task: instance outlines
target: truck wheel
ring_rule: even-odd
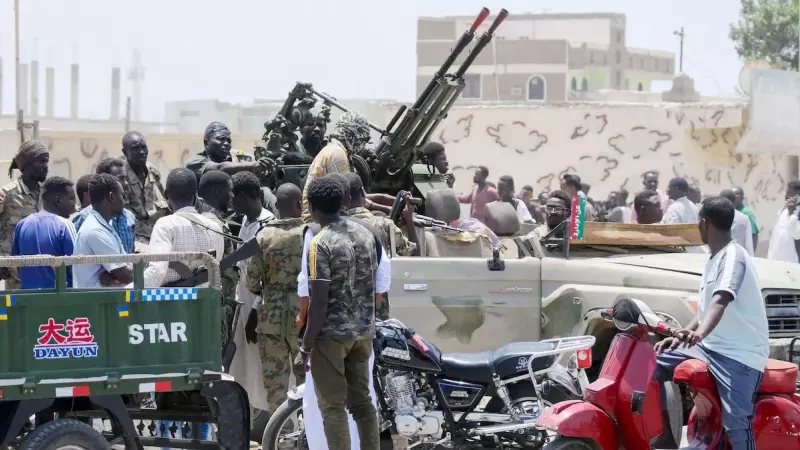
[[[53,450],[57,449],[72,450],[110,450],[111,446],[101,434],[91,426],[79,421],[71,419],[57,419],[34,429],[25,439],[19,450]]]
[[[562,436],[558,436],[552,441],[544,446],[543,450],[596,450],[596,445],[585,440]]]
[[[253,408],[251,412],[253,415],[253,420],[250,433],[250,441],[255,442],[260,442],[263,436],[266,427],[269,421],[270,417],[267,411],[262,410]]]
[[[288,448],[307,449],[308,447],[302,421],[299,417],[302,413],[303,402],[302,399],[295,400],[288,398],[275,412],[271,417],[264,431],[262,439],[262,450],[277,450],[281,444],[280,448]],[[287,443],[281,442],[281,435],[287,433],[286,426],[291,424],[293,415],[296,421],[294,429],[291,432],[291,439],[288,435],[285,439],[294,441],[294,446],[288,446]]]

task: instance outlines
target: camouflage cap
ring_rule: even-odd
[[[344,145],[349,152],[355,152],[359,150],[369,142],[370,138],[370,129],[367,120],[362,116],[354,112],[346,112],[339,118],[329,136],[338,140]]]

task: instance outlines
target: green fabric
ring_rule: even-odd
[[[747,206],[744,206],[738,210],[747,215],[750,221],[751,225],[751,234],[759,234],[759,228],[757,224],[755,213]]]

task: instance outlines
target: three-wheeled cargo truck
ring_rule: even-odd
[[[168,448],[239,450],[249,448],[250,411],[246,392],[229,376],[221,372],[219,269],[215,259],[204,253],[172,253],[166,254],[59,257],[47,256],[0,258],[0,267],[51,266],[57,271],[55,289],[0,291],[0,431],[0,447],[24,450],[78,449],[89,450],[109,449],[114,444],[129,449],[141,449],[145,446]],[[201,259],[209,272],[209,287],[145,289],[143,280],[144,266],[150,261],[184,261]],[[134,264],[133,286],[103,289],[67,289],[67,267],[79,264],[121,263]],[[214,431],[201,440],[200,430],[205,427]],[[98,422],[110,425],[96,428]]]

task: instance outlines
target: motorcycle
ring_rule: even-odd
[[[565,337],[533,342],[511,343],[494,350],[480,353],[443,353],[432,343],[394,319],[376,323],[376,335],[373,342],[374,356],[373,382],[377,396],[379,419],[383,439],[404,440],[409,447],[476,444],[493,447],[509,446],[539,449],[546,443],[547,434],[534,425],[546,407],[564,400],[580,398],[584,387],[589,384],[584,370],[591,366],[591,349],[596,339],[592,336]],[[301,416],[302,412],[304,385],[290,391],[287,399],[274,413],[264,432],[261,449],[294,448],[307,448]],[[561,354],[570,354],[567,368],[555,362]],[[285,435],[287,425],[292,428]]]
[[[669,448],[678,448],[682,424],[681,396],[666,390],[667,407],[662,411],[659,383],[653,377],[656,366],[656,353],[648,341],[651,333],[680,338],[675,329],[669,327],[642,301],[622,298],[611,310],[602,312],[603,317],[612,321],[620,333],[615,336],[598,379],[584,389],[584,399],[558,403],[543,413],[539,421],[539,427],[557,434],[544,450],[599,450]],[[796,392],[797,365],[784,361],[768,360],[757,394],[752,426],[759,450],[800,448],[800,436],[797,432],[797,425],[800,421],[800,396]],[[674,369],[673,382],[688,387],[694,404],[688,420],[687,435],[691,448],[706,449],[731,448],[723,429],[721,404],[714,379],[704,362],[697,360],[686,360]],[[673,439],[668,447],[659,441]],[[664,425],[665,410],[668,430]]]

